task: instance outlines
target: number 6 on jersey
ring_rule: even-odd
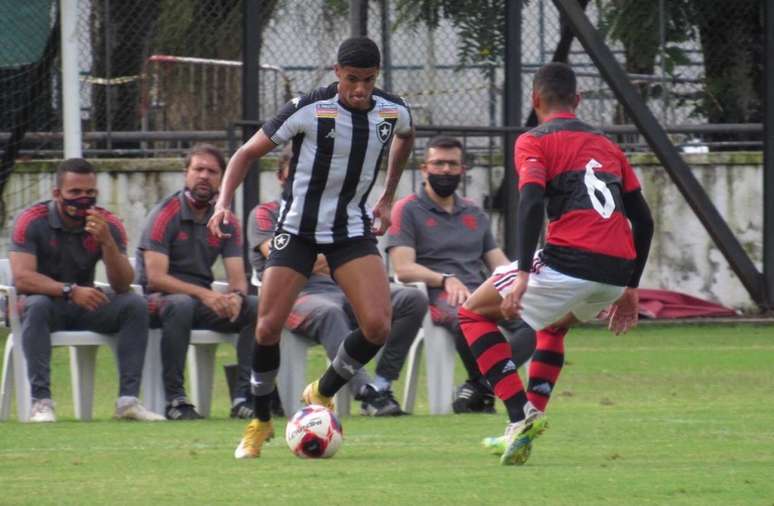
[[[585,166],[586,170],[584,180],[593,208],[605,219],[610,218],[615,210],[615,202],[611,193],[605,182],[596,177],[594,170],[603,166],[598,161],[592,158]],[[603,203],[600,199],[600,196],[604,201]]]

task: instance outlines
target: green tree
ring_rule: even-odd
[[[485,63],[500,64],[503,60],[505,41],[505,0],[398,0],[395,7],[397,13],[395,26],[406,25],[414,28],[422,24],[436,29],[442,19],[450,20],[461,39],[457,49],[460,65],[475,63]]]
[[[733,2],[718,0],[692,0],[694,10],[693,17],[697,26],[704,59],[705,73],[705,91],[700,111],[705,114],[710,123],[742,123],[762,121],[763,101],[763,2],[756,0],[737,0]]]
[[[686,54],[680,47],[681,43],[699,40],[705,68],[705,85],[696,101],[695,112],[704,116],[713,123],[756,122],[762,118],[763,8],[759,0],[664,0],[664,64],[668,77],[678,77],[675,73],[679,66],[688,62]],[[501,63],[504,52],[505,0],[396,0],[396,25],[437,27],[442,19],[448,19],[460,35],[459,56],[460,64],[490,62]],[[597,27],[612,41],[620,41],[624,48],[624,66],[629,73],[654,75],[661,51],[658,3],[651,0],[596,0],[602,16]],[[644,100],[660,96],[664,91],[661,84],[638,82],[637,86]],[[562,61],[567,51],[557,51],[553,59]],[[584,9],[589,0],[579,0]],[[567,48],[570,38],[562,37]],[[624,121],[618,114],[618,121]]]
[[[704,86],[698,95],[677,98],[682,101],[689,100],[694,102],[693,113],[706,118],[709,123],[743,123],[762,121],[763,63],[763,26],[762,3],[757,0],[742,0],[731,2],[720,0],[664,0],[665,67],[670,78],[677,77],[675,69],[689,60],[678,44],[689,41],[699,42],[704,66]],[[626,71],[637,74],[654,74],[658,55],[661,51],[659,10],[652,0],[608,0],[603,9],[603,29],[612,40],[618,40],[624,45]],[[644,100],[658,96],[664,92],[660,84],[639,83],[638,87]],[[738,134],[715,134],[706,138],[713,141],[745,140],[746,136]],[[626,122],[620,110],[616,117],[617,122]]]

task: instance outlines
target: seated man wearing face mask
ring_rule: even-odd
[[[429,140],[421,169],[424,185],[417,194],[403,198],[393,206],[391,225],[387,235],[387,249],[396,273],[401,282],[423,282],[427,285],[433,322],[448,329],[454,336],[456,348],[468,375],[467,381],[459,387],[452,406],[455,413],[480,412],[493,413],[495,398],[491,387],[483,376],[459,326],[457,311],[470,295],[487,277],[487,271],[510,263],[501,249],[497,247],[486,214],[470,200],[461,197],[455,193],[464,171],[463,146],[457,138],[438,136]],[[535,348],[535,332],[520,321],[501,322],[508,329],[507,336],[513,352],[513,359],[517,366],[529,359]]]
[[[238,374],[231,417],[251,418],[250,373],[257,312],[257,297],[247,295],[247,284],[242,257],[242,234],[238,223],[223,225],[229,235],[221,239],[210,234],[207,228],[226,164],[222,153],[214,146],[199,143],[190,149],[185,160],[185,187],[162,200],[151,212],[145,225],[136,255],[138,283],[143,286],[147,295],[151,326],[162,328],[161,356],[167,405],[164,413],[169,420],[189,420],[203,418],[187,399],[184,387],[184,369],[192,328],[239,333],[237,348]],[[222,256],[230,291],[226,294],[215,292],[210,287],[214,279],[212,268],[218,256]]]
[[[127,239],[125,229],[119,218],[107,210],[96,206],[98,194],[96,169],[82,157],[63,160],[57,169],[52,199],[34,204],[21,212],[15,221],[9,247],[9,258],[15,286],[21,296],[19,304],[22,317],[21,342],[26,360],[32,400],[30,422],[52,422],[56,421],[50,383],[51,332],[66,330],[85,330],[116,334],[119,381],[119,396],[116,403],[115,418],[147,421],[165,420],[161,416],[145,409],[138,399],[148,334],[148,317],[144,299],[130,290],[133,272],[126,254]],[[111,290],[94,287],[95,267],[100,259],[104,264]]]

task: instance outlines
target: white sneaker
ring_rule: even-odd
[[[544,432],[547,427],[547,418],[543,412],[533,407],[525,420],[509,424],[506,428],[504,439],[505,445],[500,462],[504,465],[523,465],[528,459],[530,455],[533,441]]]
[[[115,419],[119,419],[143,421],[164,421],[167,419],[163,416],[148,410],[141,404],[137,398],[133,398],[132,400],[124,403],[117,401],[114,416]]]
[[[31,410],[30,422],[36,422],[40,423],[55,422],[56,418],[54,411],[54,402],[50,399],[40,399],[34,401]]]
[[[532,403],[528,401],[525,405],[523,409],[525,416],[524,422],[526,426],[541,417],[544,416],[544,412],[535,407]]]

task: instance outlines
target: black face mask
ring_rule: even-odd
[[[96,197],[89,197],[85,196],[72,199],[62,199],[62,207],[66,215],[70,218],[79,221],[85,221],[87,215],[86,211],[94,207],[96,203]]]
[[[451,196],[456,190],[461,179],[461,174],[454,175],[450,174],[432,174],[428,173],[428,182],[436,194],[441,197],[444,198]]]
[[[192,206],[197,209],[203,209],[215,204],[217,200],[218,193],[210,189],[207,194],[193,193],[190,189],[186,188],[184,192],[187,199]]]

